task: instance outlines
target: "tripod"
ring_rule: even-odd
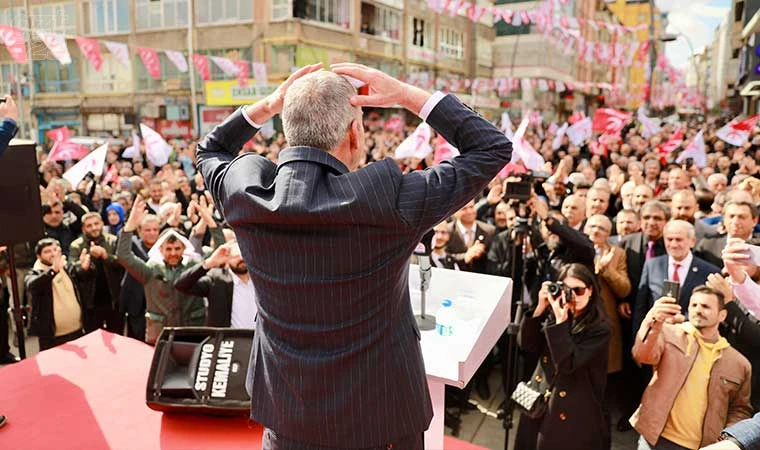
[[[518,209],[520,213],[513,231],[510,250],[511,266],[510,274],[513,284],[510,322],[506,330],[506,349],[503,362],[502,379],[506,395],[503,410],[503,426],[505,430],[504,450],[509,450],[510,431],[513,425],[514,404],[510,397],[518,382],[519,376],[519,354],[517,346],[517,337],[523,313],[523,291],[526,285],[524,267],[525,263],[524,256],[525,244],[530,234],[529,218],[527,216],[525,204],[520,204]]]

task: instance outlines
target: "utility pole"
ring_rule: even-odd
[[[657,58],[655,45],[656,41],[655,33],[655,29],[654,8],[655,10],[654,0],[649,0],[649,41],[650,45],[649,52],[649,68],[650,68],[648,84],[648,92],[646,97],[645,108],[651,116],[651,102],[653,93],[656,59]]]
[[[193,0],[188,0],[188,10],[187,14],[188,18],[187,33],[188,64],[189,68],[188,72],[189,76],[191,95],[191,129],[196,132],[200,139],[200,133],[197,112],[196,86],[195,79],[195,71],[194,64],[192,57],[194,51],[193,38],[193,23],[194,19],[193,12]]]

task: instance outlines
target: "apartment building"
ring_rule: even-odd
[[[128,136],[137,122],[147,123],[171,138],[204,133],[235,108],[264,97],[296,67],[320,61],[326,64],[343,61],[354,61],[376,67],[395,76],[417,72],[433,77],[491,77],[493,68],[492,44],[494,37],[492,21],[472,22],[462,13],[453,17],[434,13],[423,0],[0,0],[0,24],[11,24],[26,31],[29,64],[14,64],[5,48],[0,49],[0,78],[6,90],[23,93],[24,125],[29,135],[42,141],[46,130],[66,125],[81,134]],[[264,87],[251,80],[241,87],[237,79],[210,63],[211,80],[203,82],[192,68],[190,74],[181,72],[160,49],[266,63],[269,83]],[[131,64],[126,68],[102,45],[102,70],[94,70],[73,39],[74,35],[129,45]],[[65,34],[72,64],[62,66],[29,31],[39,30]],[[159,49],[161,80],[152,79],[136,52],[138,46]],[[495,111],[500,105],[494,94],[469,98],[479,108]],[[478,4],[490,6],[490,2],[478,0]]]

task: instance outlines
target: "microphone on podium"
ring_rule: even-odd
[[[426,314],[426,292],[429,288],[432,275],[431,264],[431,254],[433,247],[433,241],[435,234],[432,228],[423,236],[414,253],[418,258],[418,263],[420,271],[420,314],[415,316],[416,321],[418,326],[421,331],[431,330],[435,329],[436,323],[435,317],[431,314]]]

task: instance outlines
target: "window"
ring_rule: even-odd
[[[291,0],[272,0],[272,11],[271,16],[272,20],[279,20],[288,18],[292,17],[292,4]]]
[[[294,17],[312,20],[337,25],[344,28],[350,28],[350,0],[293,0],[293,13]]]
[[[38,93],[55,93],[78,92],[80,88],[79,72],[77,59],[72,58],[72,64],[66,65],[62,65],[56,60],[46,60],[34,61],[35,88]]]
[[[130,92],[133,90],[132,81],[132,70],[124,67],[119,63],[115,56],[108,52],[101,52],[103,62],[100,71],[96,71],[89,63],[85,65],[84,76],[83,91],[90,93],[115,92]],[[140,60],[139,64],[143,64]]]
[[[273,45],[271,48],[271,71],[276,74],[289,74],[292,68],[296,66],[296,50],[295,46],[289,45]]]
[[[464,59],[464,42],[463,33],[450,28],[442,28],[440,31],[440,51],[447,57],[460,60]]]
[[[73,3],[63,3],[61,4],[48,4],[32,7],[32,27],[36,30],[60,33],[63,34],[78,34],[76,5]]]
[[[411,44],[415,46],[431,49],[433,48],[432,27],[426,24],[425,20],[413,17],[411,20],[411,32],[409,33]]]
[[[96,35],[125,33],[129,32],[130,27],[129,12],[129,0],[90,0],[89,8],[90,18],[90,34]]]
[[[373,4],[363,2],[361,5],[361,15],[362,19],[361,32],[365,34],[375,35],[394,40],[400,39],[400,29],[401,15],[399,11],[386,7],[376,6]]]
[[[136,28],[141,29],[169,28],[186,26],[188,23],[188,0],[136,0]]]
[[[197,6],[197,22],[200,24],[206,24],[236,22],[252,21],[252,0],[198,0],[196,4]]]
[[[0,8],[0,24],[9,24],[23,29],[27,29],[27,19],[25,11],[23,7],[14,7],[12,8]]]
[[[531,25],[526,24],[522,24],[518,26],[514,26],[502,20],[494,24],[494,28],[497,36],[502,36],[525,35],[531,33]]]

